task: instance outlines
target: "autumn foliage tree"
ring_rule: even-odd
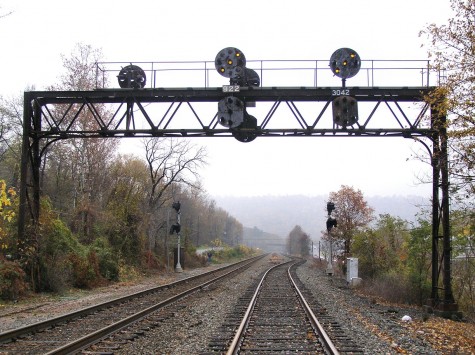
[[[16,192],[12,187],[8,188],[4,180],[0,180],[0,249],[2,252],[2,254],[10,252],[14,252],[15,248],[14,242],[9,236],[11,232],[13,225],[12,221],[14,220],[16,207],[15,206],[16,196]]]
[[[335,210],[332,214],[337,221],[337,227],[332,229],[330,237],[327,233],[326,238],[331,238],[333,243],[334,242],[341,245],[345,255],[350,255],[351,248],[351,244],[357,232],[361,231],[365,227],[373,220],[373,215],[374,211],[366,202],[361,191],[349,186],[342,185],[339,191],[330,193],[329,197],[329,201],[333,202],[335,206]]]
[[[447,24],[431,24],[421,31],[420,35],[426,38],[428,51],[434,69],[440,73],[440,81],[439,88],[428,98],[437,110],[448,114],[448,127],[451,163],[450,168],[452,192],[464,192],[463,197],[475,192],[475,142],[473,138],[475,134],[475,60],[475,4],[475,0],[451,0],[451,5],[454,15],[448,19]]]
[[[472,288],[475,265],[472,261],[470,248],[475,228],[473,201],[473,195],[475,191],[475,54],[475,0],[450,0],[453,13],[449,15],[446,24],[431,24],[421,31],[420,35],[427,41],[426,45],[434,69],[440,73],[440,81],[438,89],[428,98],[437,110],[447,114],[447,128],[448,132],[450,189],[452,200],[452,205],[461,210],[451,212],[450,221],[452,229],[451,234],[454,243],[453,254],[454,258],[453,277],[454,294],[456,298],[466,295],[465,300],[457,299],[457,303],[463,307],[464,302],[473,306],[468,310],[473,316],[475,312],[473,304],[475,291],[466,292],[465,284]],[[457,250],[462,244],[466,247]],[[465,257],[466,263],[461,262]]]
[[[25,273],[20,264],[17,260],[11,261],[13,254],[16,253],[17,246],[12,231],[15,226],[15,219],[17,207],[17,196],[14,188],[8,187],[4,180],[0,180],[0,298],[14,300],[28,289],[25,280]]]

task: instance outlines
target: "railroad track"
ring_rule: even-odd
[[[307,353],[338,354],[342,353],[353,354],[363,353],[362,349],[349,337],[342,330],[339,324],[335,322],[315,300],[296,276],[295,269],[306,261],[298,261],[295,260],[272,267],[263,274],[261,279],[249,288],[240,300],[233,313],[227,316],[220,332],[209,344],[208,353],[244,354]]]
[[[254,258],[229,265],[225,267],[168,284],[156,287],[60,316],[52,319],[16,329],[0,333],[0,354],[67,354],[74,353],[92,346],[101,341],[101,353],[112,353],[121,341],[131,340],[157,325],[172,314],[173,310],[168,306],[218,281],[244,270],[256,261],[266,255],[262,255]],[[122,334],[121,340],[115,340],[111,343],[108,339],[111,335],[118,332]]]

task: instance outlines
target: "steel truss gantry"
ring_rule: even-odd
[[[221,87],[187,88],[103,89],[88,91],[42,91],[24,92],[24,125],[21,170],[19,225],[19,240],[27,240],[25,224],[31,221],[33,226],[38,224],[40,212],[40,169],[42,158],[49,145],[59,140],[77,138],[174,137],[222,137],[247,138],[243,141],[272,137],[399,137],[416,139],[428,149],[433,169],[432,248],[432,291],[430,303],[445,313],[458,311],[451,290],[451,254],[450,233],[446,117],[424,100],[436,87],[241,87],[235,92],[229,92]],[[257,118],[257,126],[232,129],[220,126],[217,111],[217,103],[230,96],[235,96],[245,103],[247,111],[265,102],[267,106],[266,113]],[[359,106],[366,105],[365,113],[361,110],[356,124],[348,127],[336,126],[331,119],[332,103],[336,96],[348,95],[356,99]],[[280,121],[276,118],[284,106],[287,124],[279,126]],[[302,112],[301,104],[316,105],[310,114]],[[402,103],[416,103],[409,111]],[[204,113],[200,111],[202,104],[207,107]],[[439,289],[443,289],[443,297],[439,298]],[[384,109],[384,120],[378,113]],[[84,118],[88,116],[88,124],[83,124]],[[443,281],[438,280],[442,269]]]

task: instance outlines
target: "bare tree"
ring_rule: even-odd
[[[150,186],[150,190],[148,196],[148,230],[147,234],[150,251],[155,245],[156,237],[166,224],[165,218],[159,219],[159,212],[162,207],[173,199],[173,190],[181,185],[193,187],[197,188],[199,177],[199,168],[206,164],[206,151],[204,147],[197,147],[186,140],[182,139],[160,138],[152,138],[143,141],[147,163],[149,168]]]
[[[18,184],[19,176],[19,163],[21,159],[22,120],[22,106],[23,102],[21,98],[6,99],[0,96],[0,176],[8,181],[8,184],[15,186]]]
[[[68,139],[51,144],[43,156],[44,166],[44,172],[42,181],[44,190],[64,213],[74,230],[87,242],[91,242],[94,238],[92,227],[97,220],[109,186],[108,181],[108,170],[117,149],[118,141],[111,139]],[[69,56],[62,56],[63,60],[64,73],[60,76],[60,84],[49,87],[52,90],[93,90],[95,86],[95,68],[102,55],[101,50],[93,48],[89,45],[78,43]],[[94,113],[87,107],[82,109],[78,115],[80,104],[73,107],[64,118],[59,116],[64,113],[57,113],[58,117],[57,121],[66,126],[73,124],[79,129],[88,130],[95,122]],[[95,110],[104,116],[109,115],[105,106],[95,105]]]

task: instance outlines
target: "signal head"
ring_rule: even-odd
[[[176,202],[175,201],[172,205],[172,207],[178,214],[180,211],[181,205],[179,201]]]
[[[354,125],[358,120],[358,112],[357,101],[354,97],[350,96],[337,96],[332,102],[333,120],[335,124],[344,128]]]
[[[361,65],[361,61],[359,56],[356,51],[349,48],[340,48],[333,53],[330,59],[330,67],[333,73],[337,76],[343,79],[350,78],[354,76],[359,72]]]
[[[146,83],[146,75],[144,71],[138,66],[131,64],[123,68],[122,68],[117,77],[118,78],[119,86],[122,88],[132,88],[136,89],[145,87]]]
[[[215,67],[218,72],[222,75],[228,78],[233,78],[238,77],[244,75],[244,68],[246,64],[246,60],[244,55],[239,49],[232,47],[228,47],[221,50],[217,55],[215,59]]]

